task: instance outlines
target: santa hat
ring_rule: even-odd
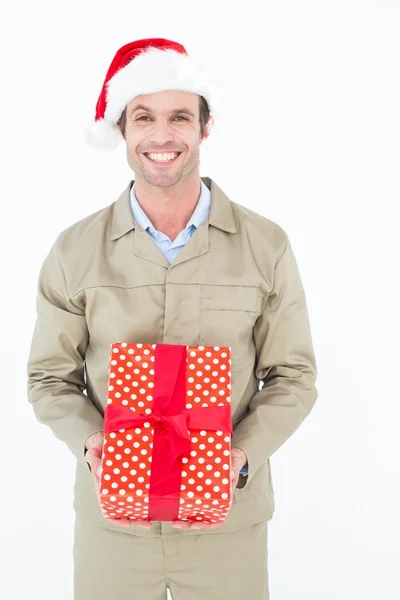
[[[197,61],[189,56],[184,46],[176,42],[161,38],[148,38],[129,43],[121,47],[117,52],[108,70],[96,107],[95,121],[85,131],[87,142],[94,147],[109,149],[115,148],[123,137],[117,123],[127,104],[138,95],[169,90],[179,90],[195,93],[203,96],[206,100],[210,110],[210,114],[214,119],[219,109],[220,99],[220,91],[209,72]]]

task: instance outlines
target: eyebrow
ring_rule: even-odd
[[[194,118],[195,118],[195,114],[193,112],[186,108],[181,108],[179,109],[174,109],[170,111],[172,115],[173,114],[184,113]],[[131,112],[130,115],[132,115],[138,110],[144,110],[148,112],[152,112],[152,109],[142,104],[138,104]]]

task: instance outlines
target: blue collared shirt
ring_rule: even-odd
[[[173,241],[165,234],[155,229],[152,223],[138,202],[135,193],[135,184],[131,187],[130,197],[132,212],[135,220],[151,237],[160,249],[170,264],[171,264],[193,234],[196,230],[208,217],[211,203],[211,192],[200,178],[200,198],[190,219],[186,226]],[[240,473],[244,475],[248,475],[248,463],[245,464]]]

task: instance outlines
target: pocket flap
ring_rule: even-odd
[[[260,312],[261,308],[261,303],[263,295],[260,287],[236,285],[203,285],[202,290],[202,301],[203,309],[211,309],[232,310],[256,312]]]

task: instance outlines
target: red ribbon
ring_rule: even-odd
[[[148,414],[134,412],[126,406],[110,404],[106,406],[104,417],[104,429],[106,433],[132,429],[149,421],[154,427],[154,434],[149,496],[149,521],[169,521],[178,520],[182,465],[182,457],[191,451],[191,442],[189,430],[197,429],[226,431],[232,434],[231,405],[186,408],[186,346],[180,345],[156,344],[154,366],[155,376],[152,413]]]

